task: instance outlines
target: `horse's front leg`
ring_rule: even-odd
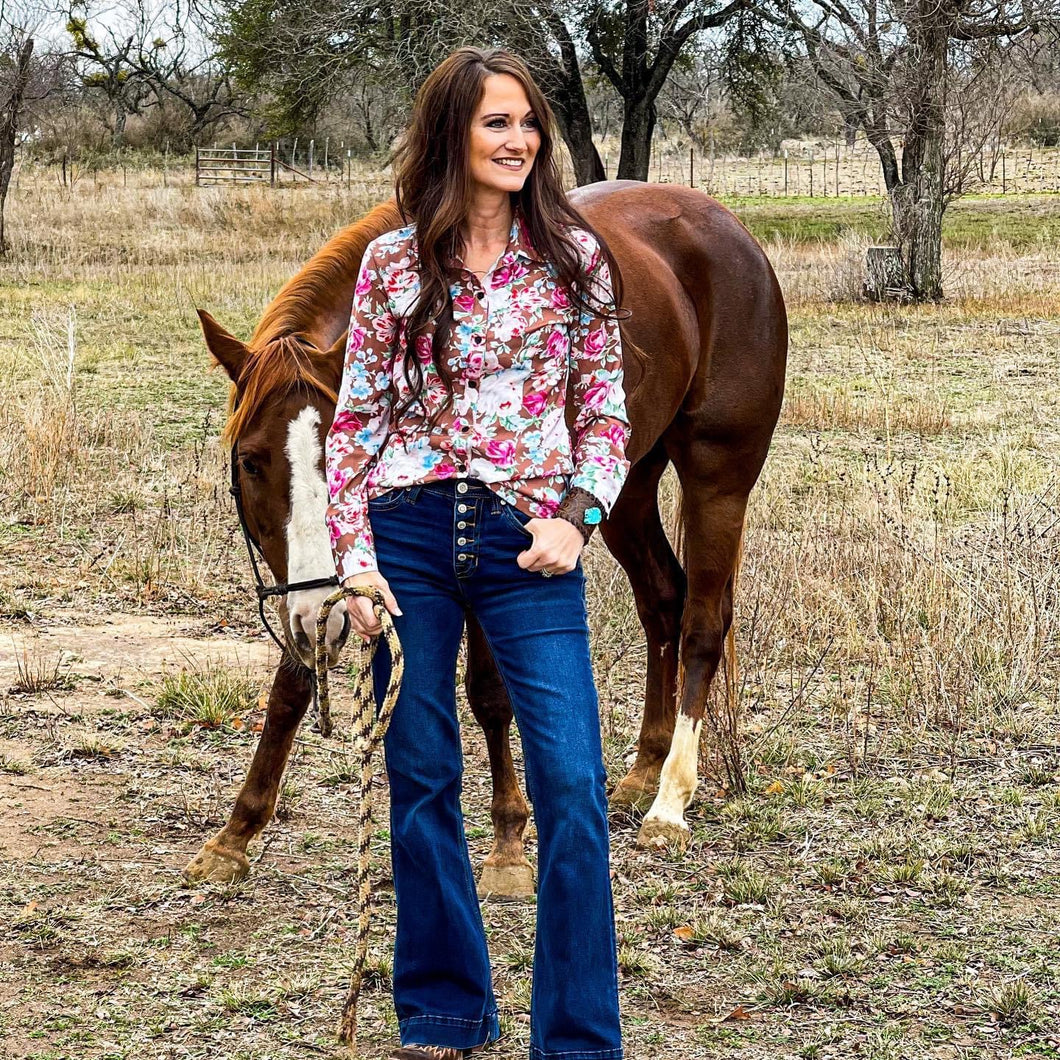
[[[494,845],[484,862],[478,886],[479,897],[526,897],[535,894],[533,871],[525,853],[524,835],[529,813],[529,808],[520,788],[511,753],[509,734],[513,713],[507,693],[485,638],[476,620],[470,614],[467,619],[468,646],[465,688],[472,711],[485,733],[493,783],[491,814],[494,830]]]
[[[278,666],[270,693],[265,724],[249,770],[230,817],[224,828],[205,843],[184,870],[184,877],[190,881],[205,880],[225,883],[242,879],[250,871],[246,852],[248,843],[264,829],[274,812],[281,780],[298,726],[308,707],[312,693],[312,672],[284,656]]]

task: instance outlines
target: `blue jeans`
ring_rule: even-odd
[[[538,907],[531,1004],[531,1060],[621,1060],[615,919],[610,881],[608,821],[597,696],[592,675],[582,566],[550,578],[520,568],[515,559],[533,540],[524,523],[530,518],[475,480],[448,480],[395,489],[368,502],[378,564],[404,613],[393,620],[406,657],[404,680],[383,745],[390,786],[390,831],[397,914],[392,986],[402,1042],[471,1048],[501,1035],[486,942],[468,851],[461,808],[462,751],[455,696],[457,656],[466,614],[473,614],[482,627],[512,703],[523,746],[527,788],[536,821],[538,844]],[[376,653],[373,674],[377,699],[381,700],[391,665],[384,641]]]

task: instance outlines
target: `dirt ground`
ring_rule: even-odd
[[[1048,197],[964,203],[950,215],[946,304],[926,307],[869,306],[857,300],[860,258],[877,221],[858,203],[817,215],[814,203],[741,205],[742,216],[764,238],[788,299],[793,338],[784,415],[750,511],[736,624],[747,796],[736,796],[706,739],[687,850],[636,849],[637,816],[614,812],[611,833],[627,1060],[1060,1059],[1060,652],[1060,359],[1060,210]],[[282,281],[331,232],[367,206],[336,189],[233,193],[102,178],[63,189],[46,173],[20,184],[11,201],[13,256],[0,266],[0,1054],[3,1060],[342,1057],[335,1035],[353,943],[353,763],[341,679],[335,689],[337,732],[328,740],[302,726],[274,822],[251,848],[252,872],[241,885],[186,887],[180,870],[225,819],[252,756],[276,650],[259,630],[245,557],[226,490],[226,453],[218,441],[227,385],[207,367],[192,308],[204,305],[243,337]],[[609,782],[622,777],[638,737],[646,651],[626,581],[598,540],[586,554],[592,639]],[[504,1037],[485,1055],[521,1059],[528,1051],[534,902],[484,902]],[[389,983],[393,911],[385,782],[379,783],[372,851],[377,908],[360,1023],[362,1056],[382,1058],[397,1034]],[[476,866],[490,849],[489,776],[483,740],[462,700],[467,831]],[[670,525],[675,491],[667,477],[661,507]]]

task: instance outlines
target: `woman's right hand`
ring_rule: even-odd
[[[352,628],[365,643],[382,632],[382,625],[376,614],[371,600],[363,595],[346,598],[346,606]],[[343,583],[343,588],[376,586],[382,591],[383,601],[389,613],[393,615],[403,615],[385,579],[377,569],[349,577]]]

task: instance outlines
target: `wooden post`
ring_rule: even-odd
[[[270,187],[275,187],[277,167],[276,160],[276,144],[274,140],[270,145]]]
[[[347,190],[350,190],[352,177],[352,150],[347,148],[347,180],[346,182]]]
[[[1002,193],[1003,195],[1007,194],[1006,161],[1006,155],[1004,149],[1002,149],[1001,156],[1002,182]]]
[[[291,157],[291,166],[294,167],[295,163],[296,154],[298,141],[297,135],[294,139],[292,148]]]
[[[328,167],[329,145],[330,137],[326,137],[325,141],[324,158],[323,162],[325,173],[325,181],[327,181],[329,176]]]
[[[313,179],[314,156],[315,144],[315,140],[311,139],[309,143],[308,158],[308,175],[310,179]]]
[[[200,186],[200,167],[199,152],[200,150],[198,146],[196,146],[196,160],[195,164],[196,176],[196,187]]]
[[[689,177],[689,186],[693,188],[695,187],[694,165],[694,147],[690,146]]]
[[[784,196],[787,197],[789,192],[788,175],[788,152],[786,147],[783,152],[784,190]]]

